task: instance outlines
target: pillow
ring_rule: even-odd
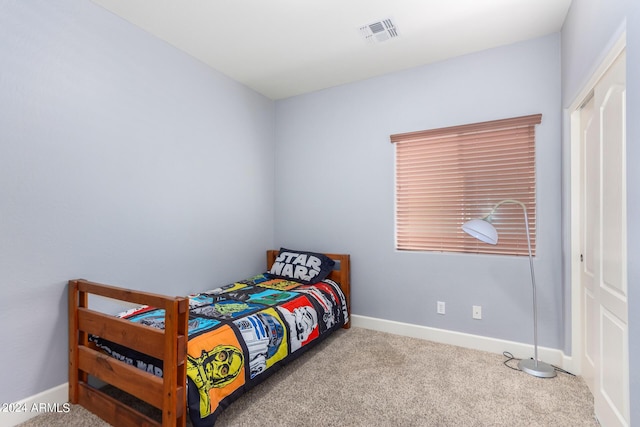
[[[270,269],[269,274],[277,278],[287,279],[306,284],[310,284],[319,282],[325,279],[333,269],[335,262],[324,254],[281,248],[279,253]]]

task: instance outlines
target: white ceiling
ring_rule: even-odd
[[[272,99],[279,99],[368,78],[473,52],[538,37],[560,31],[572,0],[92,0],[98,4],[193,56],[217,70]],[[358,28],[391,17],[400,36],[381,43],[367,43]]]

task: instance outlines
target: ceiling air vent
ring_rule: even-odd
[[[370,43],[380,43],[389,40],[398,36],[397,28],[393,21],[389,18],[360,27],[360,31],[364,38]]]

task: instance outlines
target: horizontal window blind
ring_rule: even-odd
[[[541,114],[508,119],[393,135],[390,140],[396,146],[396,228],[397,250],[465,252],[519,255],[528,255],[523,208],[516,204],[502,204],[492,216],[492,223],[499,232],[498,244],[494,246],[481,242],[462,231],[461,225],[470,219],[486,217],[498,202],[507,199],[517,199],[526,206],[531,236],[532,251],[535,256],[536,225],[535,125],[541,123]]]

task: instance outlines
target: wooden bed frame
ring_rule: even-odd
[[[80,405],[109,423],[121,427],[161,426],[166,427],[185,426],[187,417],[186,400],[186,362],[188,331],[188,297],[171,297],[91,282],[83,279],[69,280],[68,296],[69,300],[69,399],[71,403]],[[93,310],[88,307],[88,294],[97,295],[140,305],[147,305],[165,309],[165,329],[161,330]],[[104,354],[97,349],[88,339],[89,335],[94,335],[142,352],[163,361],[163,379]],[[89,383],[89,376],[113,386],[161,410],[162,421],[158,422],[124,403],[115,399]],[[339,283],[346,297],[348,311],[350,315],[350,256],[343,254],[325,254],[336,261],[336,269],[327,277]],[[279,251],[267,250],[267,268],[272,265]],[[350,322],[343,327],[350,328]]]

